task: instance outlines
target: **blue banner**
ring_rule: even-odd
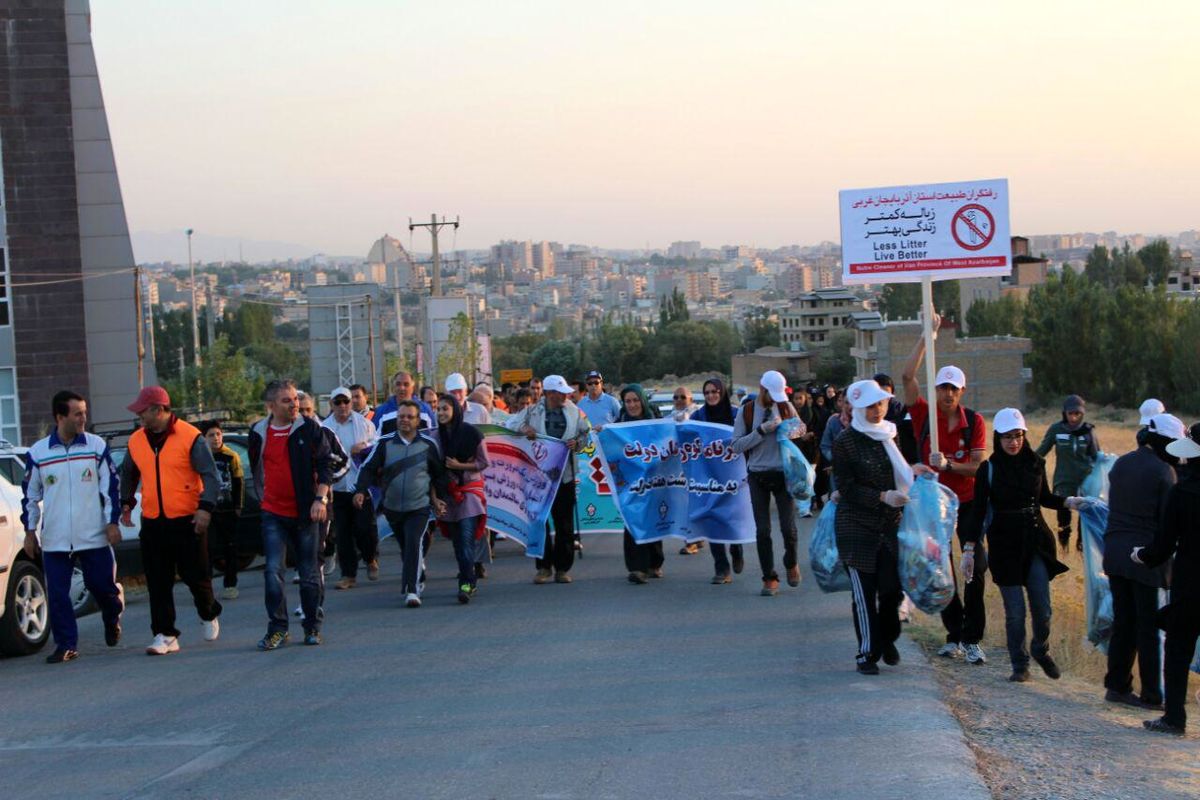
[[[547,519],[570,453],[565,443],[549,437],[539,437],[533,440],[496,426],[482,425],[478,428],[484,433],[484,445],[489,464],[484,473],[488,528],[523,543],[528,557],[542,557],[544,553]]]
[[[636,542],[651,542],[672,536],[691,541],[702,539],[726,543],[754,542],[755,534],[744,459],[731,448],[732,429],[728,426],[703,422],[654,420],[606,425],[598,434],[600,449],[621,517]]]
[[[577,530],[581,533],[621,533],[624,528],[623,520],[617,507],[594,434],[588,437],[585,447],[576,454]]]

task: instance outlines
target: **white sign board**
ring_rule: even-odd
[[[844,284],[919,282],[926,277],[938,280],[1009,275],[1012,270],[1007,179],[840,191],[839,196]]]

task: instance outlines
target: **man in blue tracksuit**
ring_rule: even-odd
[[[40,521],[42,558],[49,599],[49,617],[57,649],[46,659],[48,663],[61,663],[78,658],[78,632],[70,593],[74,562],[79,564],[86,586],[101,608],[107,646],[116,646],[121,635],[120,616],[124,608],[121,588],[116,582],[116,564],[112,546],[122,540],[118,522],[120,511],[118,481],[106,441],[85,431],[88,407],[83,397],[71,391],[59,391],[51,402],[56,426],[47,437],[38,441],[27,451],[21,520],[25,533],[24,550],[32,558],[37,556]]]
[[[419,428],[424,429],[433,429],[437,427],[436,414],[430,406],[414,395],[416,385],[411,374],[401,370],[393,376],[392,387],[393,394],[382,404],[376,408],[372,421],[381,436],[396,432],[397,427],[397,411],[401,403],[410,400],[417,403],[419,414]]]

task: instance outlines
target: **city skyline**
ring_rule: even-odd
[[[463,217],[456,248],[481,249],[506,238],[583,242],[614,248],[666,248],[675,239],[772,247],[837,239],[837,190],[854,187],[989,177],[1010,179],[1014,233],[1094,230],[1164,233],[1195,228],[1200,164],[1187,135],[1200,116],[1186,89],[1200,59],[1185,37],[1200,11],[1178,3],[1165,8],[1170,25],[1151,25],[1141,11],[1122,7],[1008,5],[973,11],[938,3],[909,10],[876,4],[844,10],[812,4],[759,3],[733,13],[710,3],[612,4],[583,13],[539,1],[501,9],[473,3],[450,9],[369,2],[331,7],[313,3],[171,4],[127,0],[93,4],[93,35],[131,230],[139,232],[193,228],[218,237],[295,242],[334,255],[353,255],[385,231],[401,237],[410,215],[418,222],[434,211]]]

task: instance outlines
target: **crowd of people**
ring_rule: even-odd
[[[1049,651],[1052,579],[1067,570],[1058,555],[1070,545],[1073,513],[1089,502],[1079,491],[1101,451],[1083,399],[1072,394],[1036,449],[1021,411],[1005,408],[993,416],[990,457],[986,419],[962,403],[968,377],[955,365],[936,373],[934,409],[922,398],[916,375],[925,355],[922,338],[905,364],[898,397],[892,378],[882,374],[849,385],[789,387],[782,373],[767,371],[754,391],[733,391],[719,376],[703,381],[700,404],[686,385],[673,390],[670,410],[660,410],[639,383],[610,394],[598,370],[573,383],[558,374],[496,389],[453,373],[439,392],[399,371],[386,401],[372,409],[364,386],[337,387],[329,394],[330,416],[319,419],[313,398],[285,379],[269,383],[264,398],[266,415],[249,428],[247,465],[225,444],[220,422],[193,425],[175,415],[165,389],[146,386],[128,408],[141,420],[118,471],[104,440],[86,431],[86,399],[61,391],[51,401],[55,427],[29,449],[22,514],[27,554],[41,557],[47,580],[55,664],[77,659],[78,635],[68,592],[74,563],[101,610],[107,645],[120,641],[123,598],[112,549],[137,507],[151,616],[150,655],[165,655],[180,650],[173,587],[177,574],[192,595],[206,641],[220,636],[221,602],[238,599],[235,531],[248,473],[260,492],[267,630],[256,646],[269,652],[288,643],[290,624],[284,577],[289,556],[297,571],[304,645],[321,645],[325,610],[325,559],[337,558],[339,592],[355,589],[361,564],[371,582],[379,579],[379,518],[386,520],[400,548],[403,605],[420,608],[425,580],[425,557],[437,532],[451,540],[457,565],[457,600],[470,604],[492,558],[483,475],[489,464],[479,424],[499,424],[523,436],[556,438],[578,452],[592,432],[612,424],[651,419],[693,420],[730,426],[732,449],[745,458],[763,596],[778,595],[772,501],[782,544],[782,578],[792,588],[800,585],[796,502],[785,483],[780,450],[789,439],[816,470],[812,511],[834,502],[837,548],[850,579],[859,674],[879,675],[878,661],[895,667],[905,599],[898,577],[897,528],[915,480],[936,478],[958,498],[955,595],[940,616],[946,635],[937,656],[984,665],[984,584],[989,571],[1002,596],[1012,682],[1029,681],[1031,660],[1052,680],[1061,674]],[[1112,467],[1104,568],[1112,585],[1114,620],[1105,684],[1107,701],[1166,711],[1145,725],[1152,730],[1183,733],[1187,672],[1200,630],[1196,522],[1200,517],[1200,473],[1182,462],[1200,459],[1200,425],[1188,431],[1156,401],[1146,401],[1137,448]],[[534,584],[568,584],[578,549],[574,459],[569,459],[551,506],[543,555],[535,560]],[[663,542],[640,543],[624,531],[624,562],[631,584],[664,577]],[[709,544],[716,585],[729,584],[746,566],[742,545]],[[225,558],[220,599],[213,592],[207,539],[211,529]],[[1172,586],[1172,603],[1160,611],[1157,590]],[[1159,661],[1158,628],[1167,629],[1165,664]],[[1056,511],[1057,532],[1045,524],[1041,508]],[[1054,480],[1047,479],[1044,457],[1055,451]],[[695,555],[705,543],[687,542],[680,554]],[[1136,660],[1140,691],[1132,691]]]

